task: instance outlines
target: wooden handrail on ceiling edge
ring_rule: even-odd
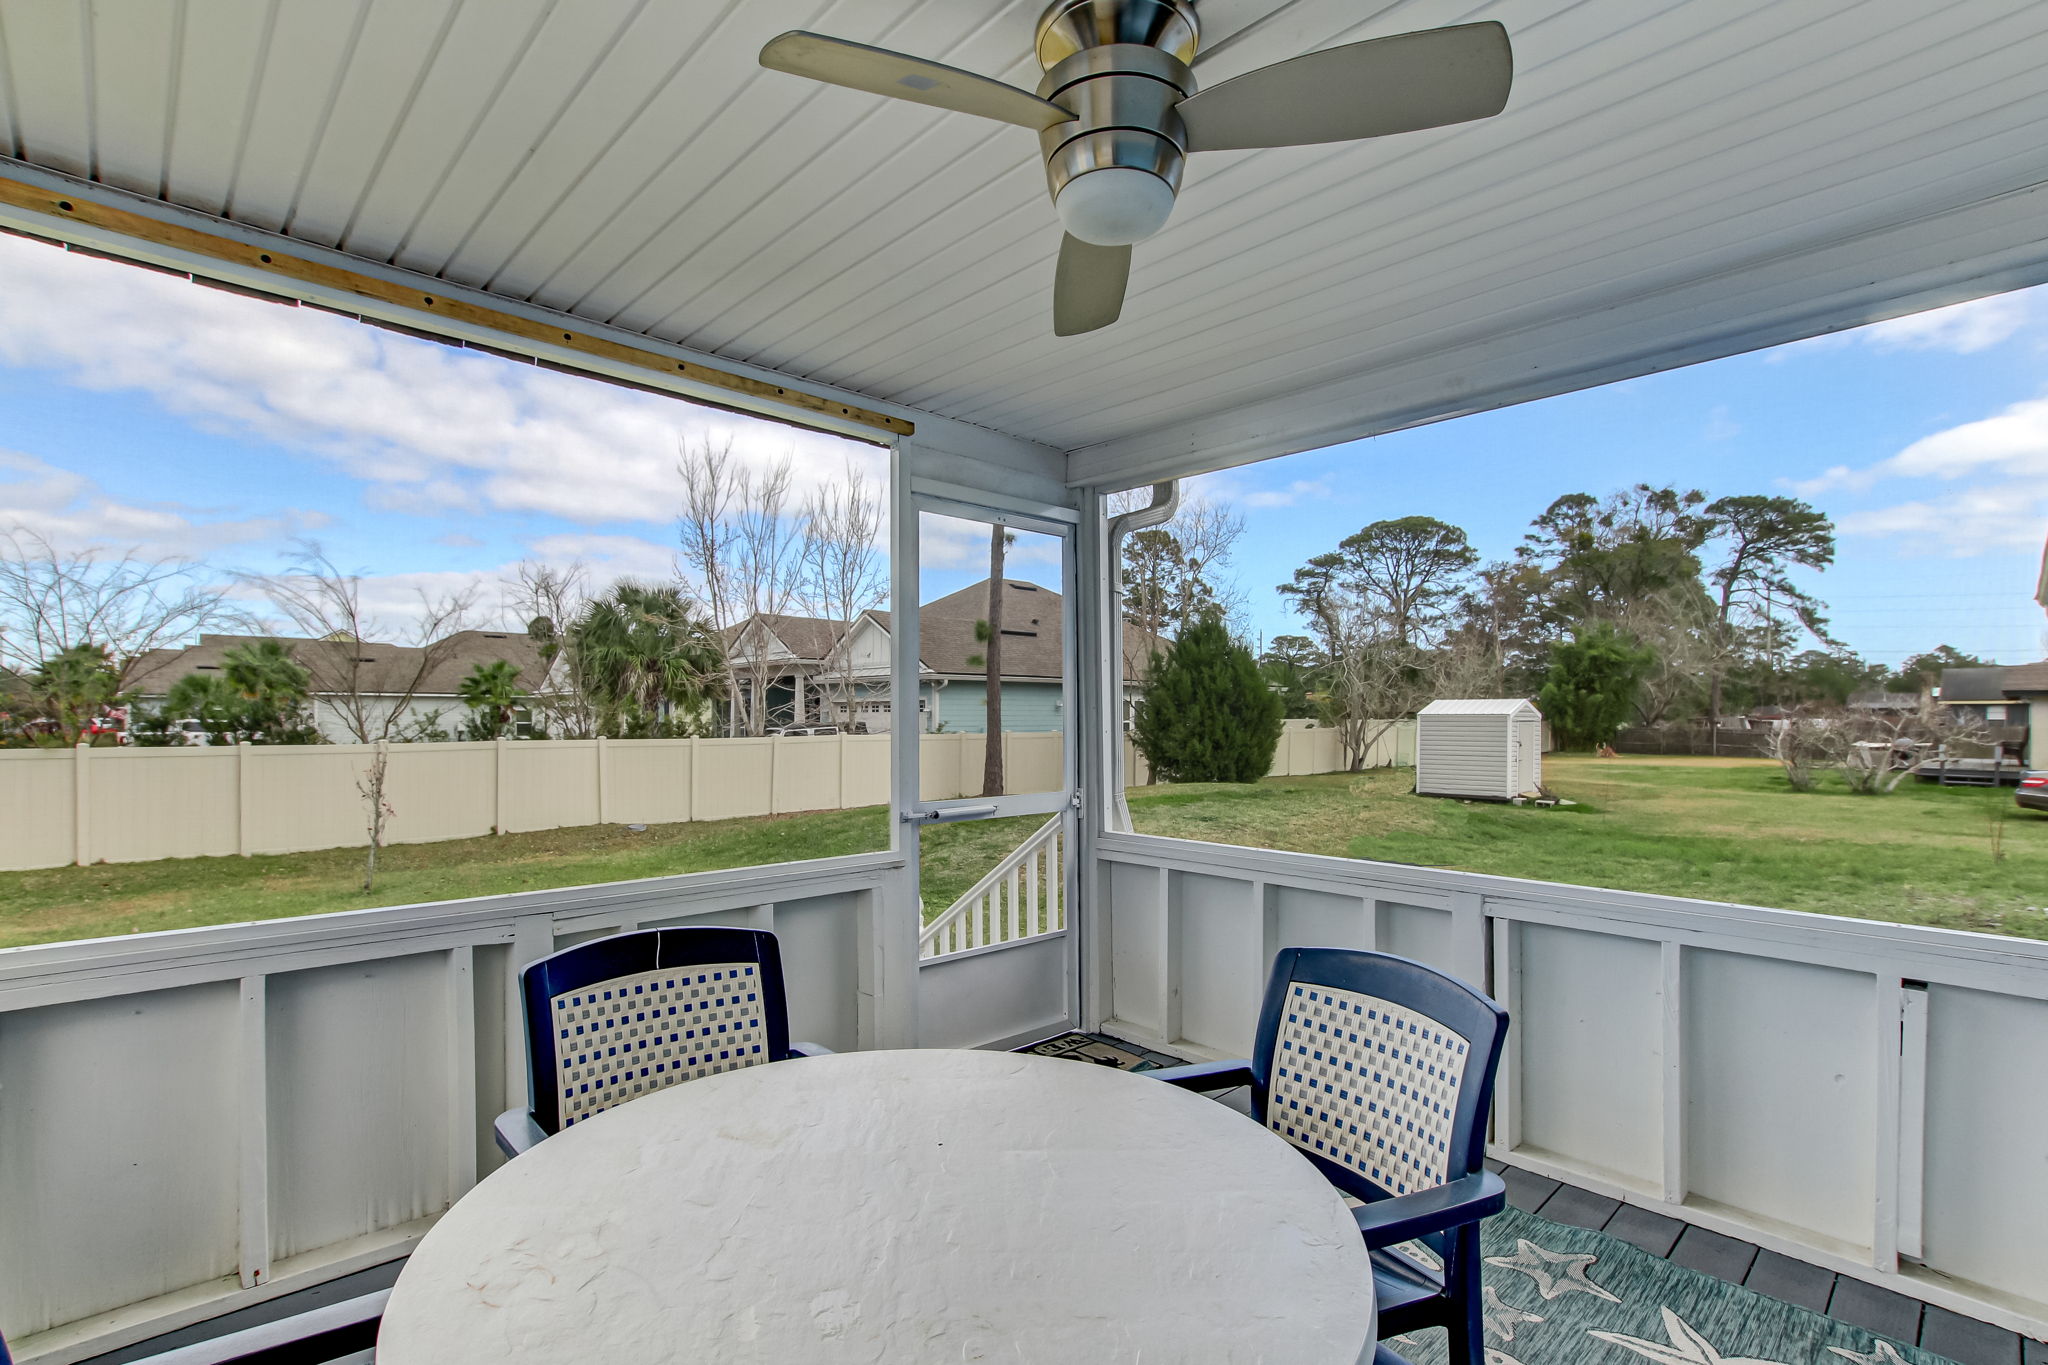
[[[786,419],[800,422],[804,413],[872,429],[884,439],[914,433],[911,421],[763,380],[592,335],[569,323],[561,325],[482,305],[455,294],[430,292],[369,274],[295,255],[274,245],[249,243],[35,184],[0,176],[0,203],[56,220],[72,221],[104,233],[232,265],[327,292],[364,298],[419,318],[422,334],[436,340],[460,340],[436,333],[433,319],[535,343],[553,353],[562,351],[723,392],[792,412]],[[656,385],[644,386],[671,396],[694,400],[698,394]],[[582,372],[601,380],[618,382],[616,376],[595,369]],[[737,406],[733,410],[774,419],[778,414]],[[528,358],[554,365],[560,364],[537,354]],[[709,395],[702,400],[726,407]],[[282,295],[278,302],[299,302]]]

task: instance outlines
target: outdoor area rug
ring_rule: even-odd
[[[1482,1226],[1486,1365],[1796,1365],[1951,1365],[1946,1359],[1669,1262],[1599,1232],[1557,1224],[1511,1207]],[[1390,1346],[1415,1365],[1445,1365],[1445,1333],[1431,1330],[1387,1339]]]
[[[1159,1054],[1149,1054],[1107,1036],[1078,1032],[1069,1032],[1015,1049],[1019,1053],[1067,1059],[1115,1067],[1128,1071],[1157,1070],[1160,1066],[1175,1064],[1170,1060],[1162,1061]]]

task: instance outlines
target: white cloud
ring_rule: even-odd
[[[1892,478],[1930,478],[1948,480],[1990,476],[2048,482],[2048,398],[2017,402],[1991,417],[1958,425],[1916,440],[1894,456],[1862,469],[1836,465],[1814,479],[1791,482],[1788,486],[1805,497],[1836,489],[1867,489],[1882,480]]]
[[[1937,351],[1965,355],[1987,350],[2012,338],[2033,321],[2035,290],[2020,290],[1920,312],[1815,337],[1775,348],[1765,356],[1773,364],[1806,350],[1826,350],[1861,344],[1879,351]]]
[[[1739,435],[1744,428],[1734,420],[1727,405],[1717,405],[1710,412],[1702,433],[1704,439],[1717,442],[1729,440]]]
[[[1908,480],[1935,487],[1924,495],[1886,506],[1858,509],[1836,515],[1837,528],[1843,535],[1912,538],[1918,551],[1967,558],[1989,551],[2040,545],[2048,512],[2048,398],[2018,402],[1989,417],[1956,425],[1916,440],[1893,456],[1860,469],[1838,464],[1815,478],[1785,484],[1801,496],[1811,497],[1838,491],[1865,492],[1889,481]]]
[[[1850,512],[1837,518],[1837,529],[1845,535],[1915,538],[1925,552],[1966,559],[1986,552],[2039,547],[2048,528],[2048,484],[2014,482],[1967,488],[1929,499],[1910,501],[1887,507]]]
[[[1331,490],[1326,482],[1319,480],[1295,480],[1283,488],[1254,490],[1245,494],[1239,499],[1246,507],[1256,509],[1273,509],[1291,507],[1303,503],[1327,498]]]
[[[1992,296],[1887,320],[1860,330],[1860,339],[1879,350],[1935,350],[1969,355],[1992,347],[2014,336],[2030,321],[2029,295],[2023,292]]]
[[[928,512],[921,514],[919,529],[919,566],[922,571],[946,570],[979,571],[978,576],[986,577],[990,554],[990,524]],[[1060,541],[1055,537],[1032,531],[1017,531],[1005,552],[1006,577],[1014,576],[1057,587],[1061,568]]]
[[[239,517],[175,502],[135,503],[116,500],[87,475],[59,468],[30,455],[0,449],[0,529],[22,526],[66,550],[97,544],[120,550],[134,549],[148,557],[202,557],[221,548],[300,535],[325,525],[328,519],[321,513],[289,510],[272,515]]]
[[[656,583],[674,578],[677,572],[675,546],[671,543],[658,543],[632,536],[570,533],[538,537],[527,545],[533,556],[547,563],[562,564],[579,560],[590,568],[595,578],[605,583],[617,578],[629,578]]]
[[[1986,473],[2048,480],[2048,398],[2019,402],[1990,418],[1966,423],[1918,440],[1874,469],[1879,476],[1955,478]]]
[[[576,522],[667,522],[675,514],[678,442],[731,439],[742,458],[757,465],[794,452],[800,488],[837,477],[848,459],[879,468],[882,454],[867,446],[410,338],[313,310],[286,308],[16,238],[0,237],[0,363],[54,372],[62,382],[85,389],[136,391],[207,430],[283,445],[318,457],[373,485],[368,500],[381,509],[433,513],[455,509],[553,514]]]

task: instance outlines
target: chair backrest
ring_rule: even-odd
[[[1486,1120],[1508,1016],[1496,1003],[1464,983],[1420,963],[1387,954],[1330,948],[1287,948],[1277,955],[1262,1009],[1254,1061],[1253,1109],[1263,1123],[1306,1153],[1341,1184],[1365,1183],[1372,1195],[1402,1195],[1477,1172],[1483,1164]]]
[[[787,1015],[777,939],[769,932],[713,926],[638,931],[585,942],[532,963],[521,974],[528,1042],[531,1107],[537,1125],[549,1135],[622,1103],[680,1082],[787,1057]]]

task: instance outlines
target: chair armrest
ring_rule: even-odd
[[[835,1055],[832,1050],[820,1044],[809,1042],[797,1042],[791,1044],[789,1050],[791,1056],[799,1056],[814,1057]]]
[[[494,1136],[498,1146],[509,1157],[517,1157],[549,1136],[538,1125],[529,1110],[524,1107],[506,1111],[497,1117],[493,1125]]]
[[[357,1352],[374,1342],[376,1328],[391,1292],[387,1289],[151,1356],[138,1365],[230,1365],[237,1361],[310,1360],[340,1360],[343,1352]]]
[[[1363,1204],[1352,1211],[1369,1250],[1394,1246],[1425,1234],[1436,1233],[1493,1215],[1505,1207],[1505,1184],[1497,1174],[1485,1170],[1431,1189]]]
[[[1137,1073],[1148,1078],[1162,1081],[1183,1088],[1203,1092],[1229,1089],[1252,1084],[1254,1079],[1251,1062],[1247,1060],[1229,1060],[1217,1062],[1198,1063]]]

